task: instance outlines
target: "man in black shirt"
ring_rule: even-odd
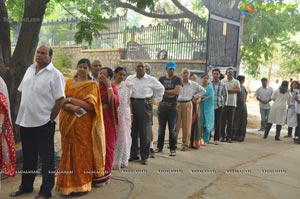
[[[176,156],[176,133],[177,111],[177,101],[178,95],[182,85],[182,80],[178,76],[174,75],[176,67],[176,63],[171,61],[167,63],[166,67],[167,75],[159,78],[159,80],[165,88],[163,99],[159,104],[158,111],[159,128],[158,133],[158,140],[156,152],[162,152],[164,143],[166,125],[168,122],[169,134],[169,138],[170,156]]]

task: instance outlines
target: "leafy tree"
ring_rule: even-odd
[[[298,13],[296,9],[280,9],[275,10],[271,9],[267,10],[263,9],[257,9],[253,12],[245,15],[243,36],[242,37],[242,46],[241,55],[242,59],[246,65],[246,71],[250,74],[254,76],[260,75],[258,69],[259,65],[264,63],[269,60],[273,58],[275,52],[282,49],[280,46],[288,46],[291,42],[291,36],[300,30],[297,24],[300,18]],[[248,4],[258,3],[263,4],[272,4],[283,3],[283,1],[269,0],[253,0],[251,1],[247,1]],[[285,48],[286,53],[291,51]]]

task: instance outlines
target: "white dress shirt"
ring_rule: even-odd
[[[183,83],[182,89],[181,87],[178,97],[178,101],[187,101],[192,100],[193,97],[198,98],[205,94],[205,89],[196,82],[189,80],[188,79],[188,83]]]
[[[127,82],[131,82],[133,85],[133,91],[131,97],[134,98],[149,98],[153,96],[154,101],[155,103],[159,103],[162,99],[164,92],[164,87],[156,78],[146,74],[141,78],[137,78],[135,73],[132,75],[128,76],[126,80]]]
[[[52,63],[50,63],[36,74],[36,68],[37,64],[33,64],[27,69],[22,81],[18,89],[21,93],[21,102],[17,118],[16,123],[17,124],[24,127],[36,127],[41,126],[45,124],[50,121],[50,116],[53,108],[57,99],[65,96],[64,91],[65,83],[65,79],[61,72],[54,67]]]

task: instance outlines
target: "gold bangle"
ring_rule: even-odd
[[[106,89],[111,90],[112,90],[112,87],[109,87]]]
[[[68,103],[71,103],[71,98],[69,97],[68,99]]]

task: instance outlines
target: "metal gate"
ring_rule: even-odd
[[[209,19],[208,24],[207,47],[207,67],[226,67],[231,66],[237,69],[238,56],[239,42],[240,20],[240,10],[236,8],[232,8],[228,2],[226,4],[216,0],[211,0],[209,4]]]

